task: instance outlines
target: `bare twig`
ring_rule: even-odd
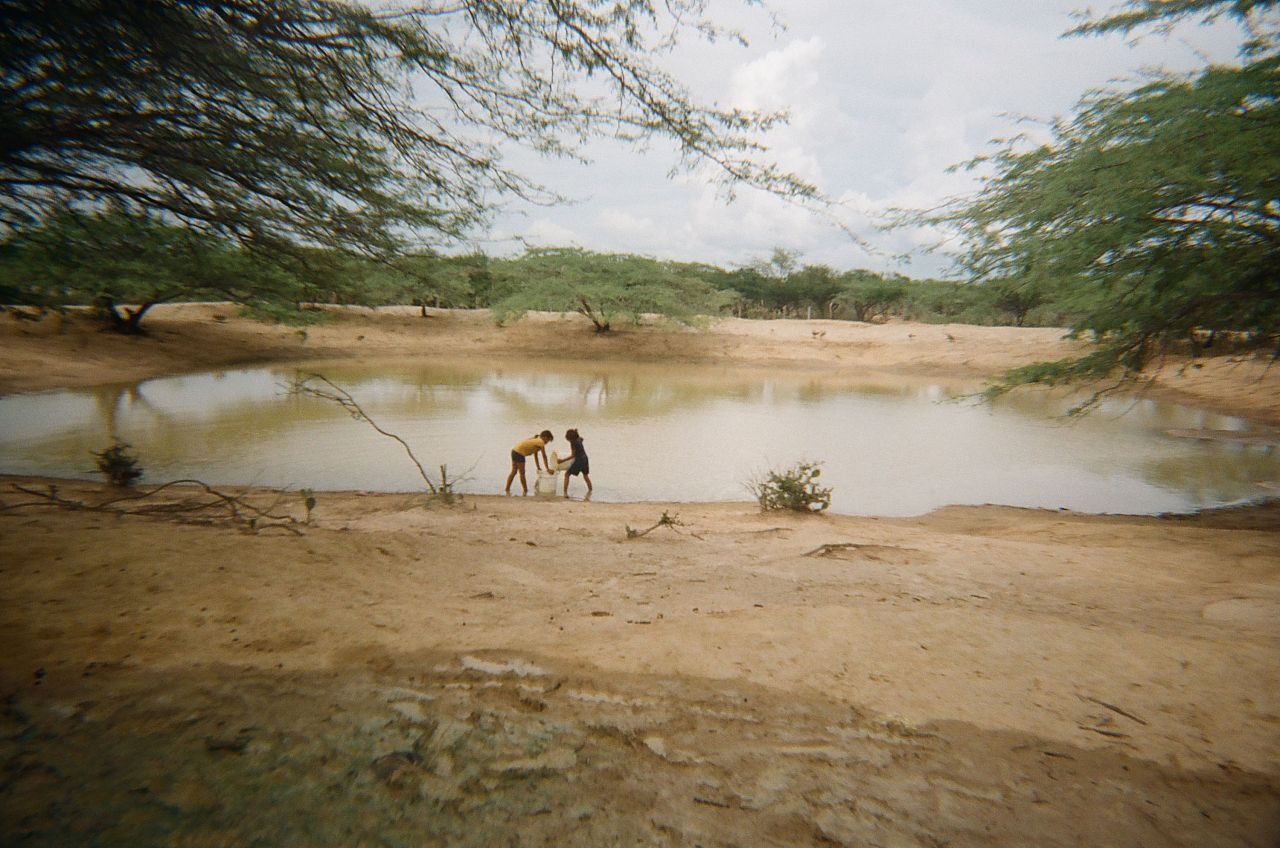
[[[867,546],[859,543],[826,543],[802,555],[806,557],[825,556],[836,551],[863,548]]]
[[[231,524],[255,532],[268,529],[281,529],[296,535],[302,535],[293,516],[272,513],[270,508],[262,509],[236,496],[219,491],[197,479],[182,479],[165,483],[149,491],[112,498],[96,503],[64,497],[56,485],[50,485],[43,491],[12,483],[14,490],[38,499],[0,507],[0,511],[9,511],[33,507],[53,507],[62,509],[185,520],[191,523],[211,523],[210,518],[197,516],[202,512],[213,509],[224,512]],[[185,500],[173,502],[141,503],[178,484],[198,487],[213,500]]]
[[[1121,732],[1108,730],[1098,727],[1091,727],[1082,725],[1078,725],[1079,729],[1096,733],[1110,738],[1125,739],[1129,738],[1129,735]]]
[[[1132,713],[1122,708],[1091,696],[1081,695],[1077,695],[1083,700],[1096,704],[1145,726],[1148,725],[1148,722]]]
[[[367,423],[378,433],[399,443],[416,468],[419,474],[433,495],[440,493],[440,489],[426,471],[407,442],[397,434],[385,430],[374,421],[347,390],[336,384],[322,374],[301,374],[287,385],[289,395],[303,395],[334,402],[343,408],[353,419]],[[324,385],[315,386],[314,381]],[[442,485],[446,482],[442,479]]]
[[[662,515],[654,525],[642,530],[638,530],[629,526],[625,526],[627,539],[635,539],[645,535],[660,527],[665,526],[671,528],[674,532],[679,533],[676,527],[687,525],[678,519],[678,515],[670,515],[664,510]],[[696,534],[690,533],[690,535],[701,540],[703,538]]]

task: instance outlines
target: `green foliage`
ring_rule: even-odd
[[[800,254],[776,246],[768,260],[757,259],[728,278],[720,281],[720,285],[733,289],[739,297],[737,313],[759,318],[774,312],[782,317],[804,314],[807,318],[815,310],[819,317],[833,317],[836,298],[843,285],[835,271],[825,265],[802,265]]]
[[[317,504],[317,500],[312,490],[308,488],[302,488],[300,492],[305,512],[305,517],[304,522],[309,525],[311,522],[312,514]]]
[[[320,247],[390,258],[415,237],[456,240],[482,221],[497,195],[556,199],[502,164],[500,144],[510,141],[547,154],[572,155],[591,137],[604,134],[638,143],[658,135],[674,141],[685,167],[709,165],[727,185],[744,183],[796,199],[815,198],[815,188],[761,160],[758,135],[782,116],[701,105],[656,62],[679,38],[733,35],[709,22],[708,0],[623,0],[604,9],[597,0],[462,0],[452,4],[374,5],[336,0],[60,0],[10,0],[0,7],[0,122],[7,140],[0,147],[0,229],[33,227],[67,203],[83,210],[113,199],[133,214],[147,210],[206,234],[231,238],[263,258]]]
[[[487,306],[491,295],[492,277],[488,269],[489,259],[482,254],[476,253],[460,256],[443,256],[427,253],[417,253],[400,258],[393,264],[398,276],[398,286],[394,291],[395,302],[412,304],[424,308],[428,306],[459,308]]]
[[[1132,377],[1163,351],[1187,349],[1187,340],[1219,329],[1280,343],[1280,208],[1280,60],[1273,37],[1265,36],[1247,46],[1240,65],[1208,67],[1186,77],[1159,72],[1132,89],[1097,92],[1084,98],[1072,120],[1054,123],[1051,143],[1029,148],[1018,138],[1005,143],[999,152],[969,164],[993,169],[980,192],[930,220],[959,228],[970,244],[964,263],[974,275],[1003,293],[996,302],[1017,315],[1007,295],[1061,290],[1057,305],[1071,318],[1072,332],[1097,340],[1100,349],[1082,359],[1009,375],[1013,381],[1047,381],[1100,376],[1115,370]],[[1132,2],[1127,13],[1080,27],[1081,32],[1124,29],[1186,13],[1242,13],[1276,4],[1176,0],[1170,3]]]
[[[793,467],[780,471],[770,470],[763,479],[750,482],[748,486],[764,511],[786,509],[804,512],[825,511],[830,505],[832,489],[819,486],[818,482],[821,472],[820,463],[800,462]]]
[[[332,316],[323,310],[312,308],[299,308],[294,304],[268,300],[254,300],[244,304],[240,312],[245,316],[266,323],[273,323],[302,328],[322,324],[330,320]]]
[[[71,304],[92,304],[109,327],[129,334],[142,332],[141,320],[154,305],[178,299],[212,298],[242,301],[286,298],[297,293],[299,279],[280,266],[263,264],[235,244],[180,226],[165,223],[152,214],[132,213],[116,207],[91,214],[65,209],[53,214],[41,226],[14,233],[0,245],[0,285],[14,293],[16,304],[52,309]]]
[[[887,278],[869,271],[857,270],[840,275],[841,287],[835,301],[842,309],[848,311],[855,321],[868,322],[885,317],[891,309],[905,301],[908,293],[906,283],[900,278]]]
[[[1085,20],[1068,34],[1095,34],[1113,32],[1129,32],[1143,25],[1156,24],[1162,29],[1166,29],[1179,20],[1190,16],[1198,16],[1210,21],[1224,15],[1248,22],[1253,15],[1275,9],[1278,0],[1130,0],[1120,11],[1102,18]]]
[[[696,323],[701,316],[717,314],[728,299],[697,275],[675,264],[636,256],[593,253],[576,249],[548,249],[530,251],[518,259],[492,262],[491,269],[496,302],[490,307],[499,322],[518,318],[530,310],[580,313],[590,320],[596,332],[609,332],[614,321],[623,317],[637,324],[645,314],[655,314],[687,324]]]
[[[990,295],[993,305],[1011,316],[1016,326],[1023,326],[1032,310],[1046,302],[1046,293],[1030,282],[1007,279],[1002,279],[991,283],[983,287],[986,293]]]
[[[131,453],[131,446],[125,443],[117,442],[101,451],[93,452],[97,469],[111,484],[120,487],[128,487],[133,485],[144,473],[140,466],[138,457]]]

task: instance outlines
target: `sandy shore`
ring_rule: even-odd
[[[169,490],[142,503],[170,507],[151,516],[47,504],[49,481],[6,478],[0,493],[0,606],[5,784],[0,796],[0,840],[6,844],[319,844],[1018,845],[1276,845],[1280,834],[1280,512],[1274,505],[1168,520],[960,506],[909,519],[761,514],[753,504],[613,504],[475,496],[451,508],[406,495],[320,493],[312,523],[249,527],[220,508],[178,513],[173,506],[212,500],[197,490]],[[589,358],[873,372],[895,378],[983,379],[1011,366],[1071,351],[1058,330],[826,322],[721,322],[704,332],[646,327],[599,338],[576,319],[541,316],[500,329],[480,313],[352,310],[306,332],[242,320],[230,306],[162,308],[141,340],[105,335],[72,318],[32,324],[0,318],[0,391],[10,393],[273,361],[380,355]],[[1247,417],[1262,427],[1280,425],[1280,374],[1250,356],[1228,356],[1190,366],[1166,362],[1147,391]],[[115,495],[96,483],[57,481],[58,497],[91,508]],[[303,519],[299,498],[241,492],[271,514]],[[665,509],[683,523],[628,540],[626,529],[650,527]]]

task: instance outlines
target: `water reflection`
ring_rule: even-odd
[[[1280,453],[1266,447],[1169,438],[1170,429],[1245,429],[1244,423],[1221,415],[1145,400],[1109,398],[1095,414],[1074,420],[1060,417],[1079,399],[1053,392],[1016,393],[987,406],[964,400],[977,386],[858,374],[578,363],[485,365],[396,361],[323,363],[309,367],[345,387],[381,426],[404,437],[429,467],[448,462],[452,475],[472,468],[465,492],[500,492],[511,443],[547,426],[559,436],[570,426],[581,430],[592,458],[597,500],[744,500],[747,479],[804,458],[824,461],[824,480],[834,488],[833,510],[848,514],[917,514],[948,503],[997,503],[1103,512],[1185,511],[1260,496],[1259,482],[1280,479]],[[192,476],[213,482],[337,489],[417,490],[421,484],[400,448],[325,400],[286,394],[296,369],[254,369],[0,399],[0,469],[10,473],[91,476],[92,453],[117,439],[134,444],[150,482]]]

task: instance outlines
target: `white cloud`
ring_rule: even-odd
[[[612,208],[606,208],[601,212],[600,217],[601,228],[606,232],[623,239],[644,240],[651,240],[657,231],[657,226],[653,218],[644,216],[638,216],[624,210]]]
[[[797,101],[801,102],[819,87],[820,77],[817,65],[825,50],[825,43],[820,37],[815,36],[807,39],[792,41],[783,48],[772,50],[763,56],[734,70],[731,76],[731,101],[733,105],[744,109],[770,111],[790,109],[803,113],[804,109],[796,109]]]
[[[524,240],[532,246],[543,247],[581,247],[586,245],[587,240],[583,239],[574,230],[559,223],[545,218],[541,218],[532,221],[522,232]]]
[[[843,267],[895,268],[891,256],[933,242],[939,234],[921,228],[881,233],[876,215],[892,208],[927,208],[976,186],[974,174],[948,172],[947,168],[989,150],[988,140],[1033,128],[1016,123],[1014,115],[1049,119],[1069,112],[1086,90],[1156,63],[1186,69],[1198,65],[1197,48],[1218,59],[1230,58],[1240,37],[1228,26],[1180,28],[1176,38],[1146,37],[1135,49],[1119,37],[1061,39],[1079,0],[924,0],[903,4],[850,3],[846,0],[776,0],[771,4],[790,27],[776,36],[730,0],[717,10],[723,22],[755,32],[751,51],[732,50],[723,44],[677,54],[671,69],[702,98],[748,108],[788,110],[792,120],[766,136],[770,158],[845,203],[838,216],[881,250],[870,256],[828,221],[810,211],[750,189],[740,190],[735,203],[726,205],[702,171],[672,179],[667,172],[674,160],[670,144],[658,142],[645,154],[609,142],[592,146],[597,162],[590,167],[532,161],[536,174],[581,203],[536,211],[525,226],[503,217],[506,231],[519,229],[537,244],[576,244],[588,249],[735,265],[768,255],[775,245],[801,252],[805,260]],[[920,253],[911,273],[934,273],[942,266],[937,258]]]

